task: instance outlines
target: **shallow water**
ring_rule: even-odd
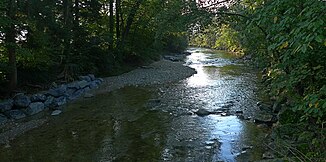
[[[94,98],[84,100],[73,103],[64,108],[64,113],[56,117],[51,117],[47,124],[31,131],[13,141],[9,145],[0,147],[0,161],[174,161],[192,161],[196,162],[205,161],[250,161],[260,159],[263,150],[260,139],[265,135],[266,130],[262,130],[249,121],[240,119],[236,115],[235,111],[242,111],[244,118],[254,116],[257,109],[256,103],[259,99],[256,71],[245,65],[238,63],[227,53],[191,47],[188,51],[192,53],[186,60],[186,64],[196,69],[197,74],[180,82],[149,87],[127,87],[105,94],[99,95]],[[198,109],[204,109],[217,113],[202,117],[193,114]]]

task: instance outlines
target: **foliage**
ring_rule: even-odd
[[[104,0],[67,0],[59,1],[45,0],[41,1],[37,0],[24,0],[20,1],[6,0],[0,1],[0,78],[1,86],[4,90],[7,82],[12,82],[8,76],[15,72],[12,71],[9,59],[9,55],[14,56],[18,75],[18,82],[21,86],[24,82],[41,83],[45,83],[57,79],[68,81],[74,79],[75,76],[85,73],[106,74],[115,74],[119,71],[124,71],[131,66],[147,63],[151,60],[159,58],[158,54],[160,50],[169,50],[174,52],[178,52],[185,49],[187,45],[187,37],[185,33],[190,25],[198,20],[195,18],[198,17],[196,3],[194,0],[189,1],[179,0],[174,1],[162,0],[122,0],[117,4],[118,1]],[[10,31],[13,35],[16,41],[10,41]],[[13,47],[15,53],[9,53],[9,47]],[[111,8],[112,4],[116,7]],[[11,8],[8,7],[10,3]]]

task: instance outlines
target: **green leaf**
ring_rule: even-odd
[[[323,36],[322,35],[318,35],[315,39],[317,42],[322,43],[323,39]]]

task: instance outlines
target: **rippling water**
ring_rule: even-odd
[[[260,159],[263,150],[259,144],[265,130],[260,130],[248,120],[241,120],[236,116],[236,112],[243,112],[244,118],[253,116],[257,110],[256,103],[259,97],[258,93],[256,71],[245,65],[238,62],[226,53],[198,48],[191,48],[187,51],[192,53],[186,60],[186,65],[197,69],[197,74],[180,82],[150,87],[128,87],[71,104],[65,108],[65,112],[61,115],[53,118],[45,125],[29,132],[13,141],[8,146],[1,146],[0,161],[174,161],[200,162],[213,161],[250,161]],[[205,109],[215,113],[207,116],[201,117],[194,114],[199,109]]]

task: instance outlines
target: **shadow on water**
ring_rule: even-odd
[[[161,121],[164,120],[164,113],[149,111],[144,107],[144,104],[150,96],[151,92],[145,89],[128,87],[105,95],[97,96],[96,98],[77,102],[72,104],[67,107],[62,115],[54,118],[47,124],[22,136],[11,143],[10,147],[1,148],[0,158],[2,162],[7,161],[103,161],[138,161],[159,160],[161,152],[161,148],[164,141],[165,133],[165,127]]]
[[[237,117],[235,112],[241,112],[242,116],[249,117],[254,115],[257,109],[258,93],[256,72],[248,66],[238,63],[229,55],[220,52],[197,48],[188,49],[192,54],[187,57],[186,64],[196,69],[198,73],[189,78],[176,83],[149,87],[128,87],[95,97],[70,104],[62,115],[55,117],[51,117],[49,122],[41,127],[31,131],[11,142],[9,146],[0,146],[0,161],[115,161],[187,161],[191,162],[222,161],[251,161],[260,159],[263,149],[260,143],[267,130],[262,130],[251,122]],[[194,114],[199,109],[204,109],[215,113],[210,115],[201,117]]]

